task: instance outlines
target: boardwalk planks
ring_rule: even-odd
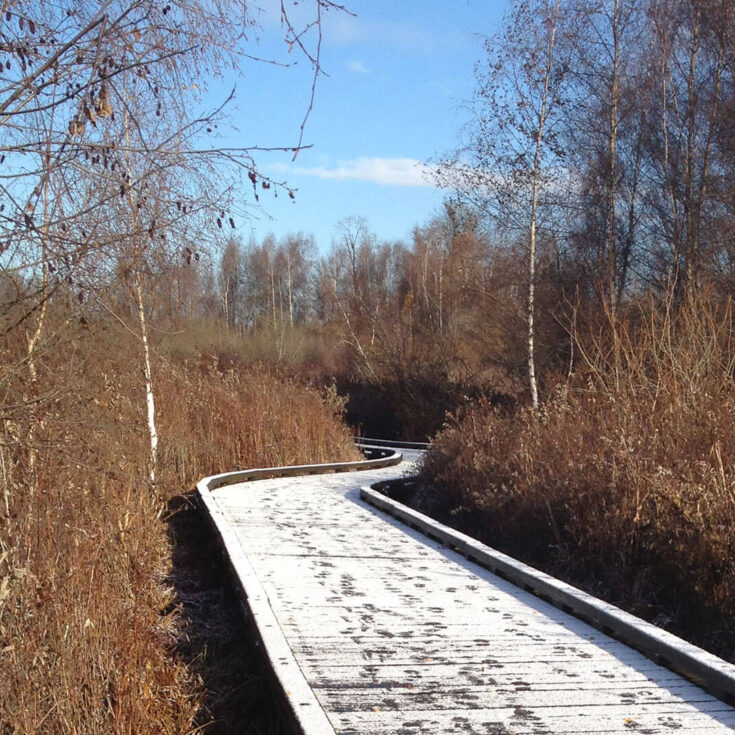
[[[310,735],[333,732],[366,735],[464,732],[506,735],[513,733],[735,733],[735,710],[621,643],[606,636],[360,501],[359,487],[407,472],[407,465],[360,472],[258,480],[219,488],[205,498],[246,594],[270,658],[302,729]]]

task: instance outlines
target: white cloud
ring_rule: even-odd
[[[439,34],[434,29],[420,28],[418,22],[386,20],[379,21],[343,13],[331,13],[329,19],[329,25],[325,36],[327,41],[343,45],[365,44],[376,45],[384,48],[399,49],[415,52],[433,53],[439,49],[446,48],[448,43],[455,44],[457,39],[446,34]]]
[[[436,186],[431,177],[434,168],[415,159],[409,158],[395,158],[362,157],[351,160],[339,161],[335,167],[320,166],[314,167],[289,167],[283,164],[275,166],[280,171],[293,175],[311,176],[323,179],[365,181],[388,186],[418,187],[435,188]]]
[[[347,67],[349,71],[360,74],[370,74],[370,70],[366,67],[362,61],[356,60],[352,60],[348,62]]]

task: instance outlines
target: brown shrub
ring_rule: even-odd
[[[581,344],[583,364],[568,384],[560,384],[537,417],[525,409],[505,419],[484,402],[455,417],[441,434],[425,464],[423,505],[498,547],[691,638],[724,656],[735,657],[735,445],[732,440],[735,415],[733,320],[730,305],[718,306],[702,297],[674,310],[671,302],[639,304],[628,322],[609,327]]]
[[[38,354],[38,383],[31,384],[23,367],[7,369],[22,357],[23,340],[8,340],[1,346],[4,370],[2,439],[0,465],[4,487],[0,517],[0,729],[5,733],[107,732],[182,733],[190,730],[203,695],[201,685],[175,651],[179,621],[167,579],[171,550],[162,516],[167,498],[191,488],[198,477],[238,467],[355,458],[355,451],[336,411],[323,403],[317,392],[257,370],[242,369],[220,373],[210,358],[182,365],[156,359],[154,377],[161,438],[158,490],[153,493],[146,480],[147,439],[138,345],[132,338],[109,328],[91,335],[57,340]]]

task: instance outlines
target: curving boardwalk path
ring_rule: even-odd
[[[475,733],[491,734],[652,733],[735,733],[735,710],[642,655],[493,574],[360,500],[359,487],[410,472],[417,453],[404,452],[408,460],[397,466],[360,472],[266,479],[220,487],[204,497],[244,590],[269,658],[303,732],[356,734]]]

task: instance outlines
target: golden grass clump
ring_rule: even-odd
[[[569,380],[558,385],[537,416],[526,410],[504,417],[482,402],[450,420],[425,462],[423,505],[492,544],[684,635],[730,659],[735,658],[735,356],[732,307],[700,298],[676,307],[672,302],[639,304],[625,321],[611,322],[588,339],[578,340],[581,364]]]
[[[102,328],[93,335],[57,340],[37,355],[37,381],[30,381],[22,361],[24,342],[7,340],[0,348],[6,371],[2,385],[4,413],[0,450],[0,471],[4,487],[0,505],[0,733],[187,733],[194,727],[204,692],[188,663],[175,653],[181,623],[170,584],[171,546],[163,516],[168,498],[190,489],[201,476],[240,467],[356,458],[355,451],[336,407],[327,406],[316,391],[259,370],[242,367],[222,373],[211,356],[178,364],[156,358],[154,377],[161,441],[157,488],[147,484],[147,434],[138,343],[110,328]]]

